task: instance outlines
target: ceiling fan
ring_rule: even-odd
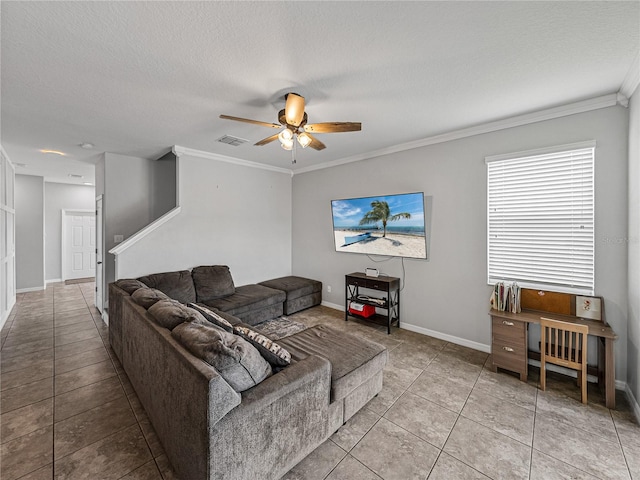
[[[280,132],[265,138],[254,144],[261,147],[278,139],[285,150],[292,150],[295,146],[295,139],[302,148],[310,147],[316,150],[322,150],[327,147],[310,133],[331,133],[361,131],[361,122],[330,122],[307,124],[307,114],[304,110],[305,106],[305,101],[303,97],[295,93],[288,93],[286,97],[285,108],[279,111],[278,118],[280,124],[270,123],[226,115],[220,115],[220,119],[225,119],[254,124],[281,130]]]

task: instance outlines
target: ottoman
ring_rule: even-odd
[[[335,430],[350,418],[370,400],[378,394],[382,388],[383,371],[388,359],[387,348],[372,341],[343,332],[321,324],[284,338],[278,340],[278,343],[288,350],[294,360],[299,361],[311,355],[315,355],[328,359],[332,366],[331,375],[330,403],[336,413],[336,417],[331,426]]]
[[[304,309],[320,304],[322,300],[322,283],[318,281],[296,276],[288,276],[261,282],[258,284],[285,292],[286,296],[283,312],[285,315],[292,314]]]

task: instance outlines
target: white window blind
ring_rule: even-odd
[[[491,285],[502,280],[517,281],[521,286],[589,295],[594,295],[594,159],[595,143],[558,147],[555,150],[510,156],[490,157],[486,159],[488,170],[488,280]]]

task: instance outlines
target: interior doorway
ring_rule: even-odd
[[[95,296],[95,305],[99,312],[103,315],[103,286],[104,282],[103,273],[103,223],[102,219],[103,211],[103,198],[100,194],[96,199],[95,224],[96,222],[96,255],[95,278],[96,285]]]
[[[95,213],[90,210],[62,210],[62,281],[82,278],[95,277],[96,271],[96,220]]]

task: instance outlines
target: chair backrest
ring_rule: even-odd
[[[588,326],[540,317],[541,333],[541,354],[546,362],[555,364],[576,370],[582,370],[587,362],[587,342]]]

